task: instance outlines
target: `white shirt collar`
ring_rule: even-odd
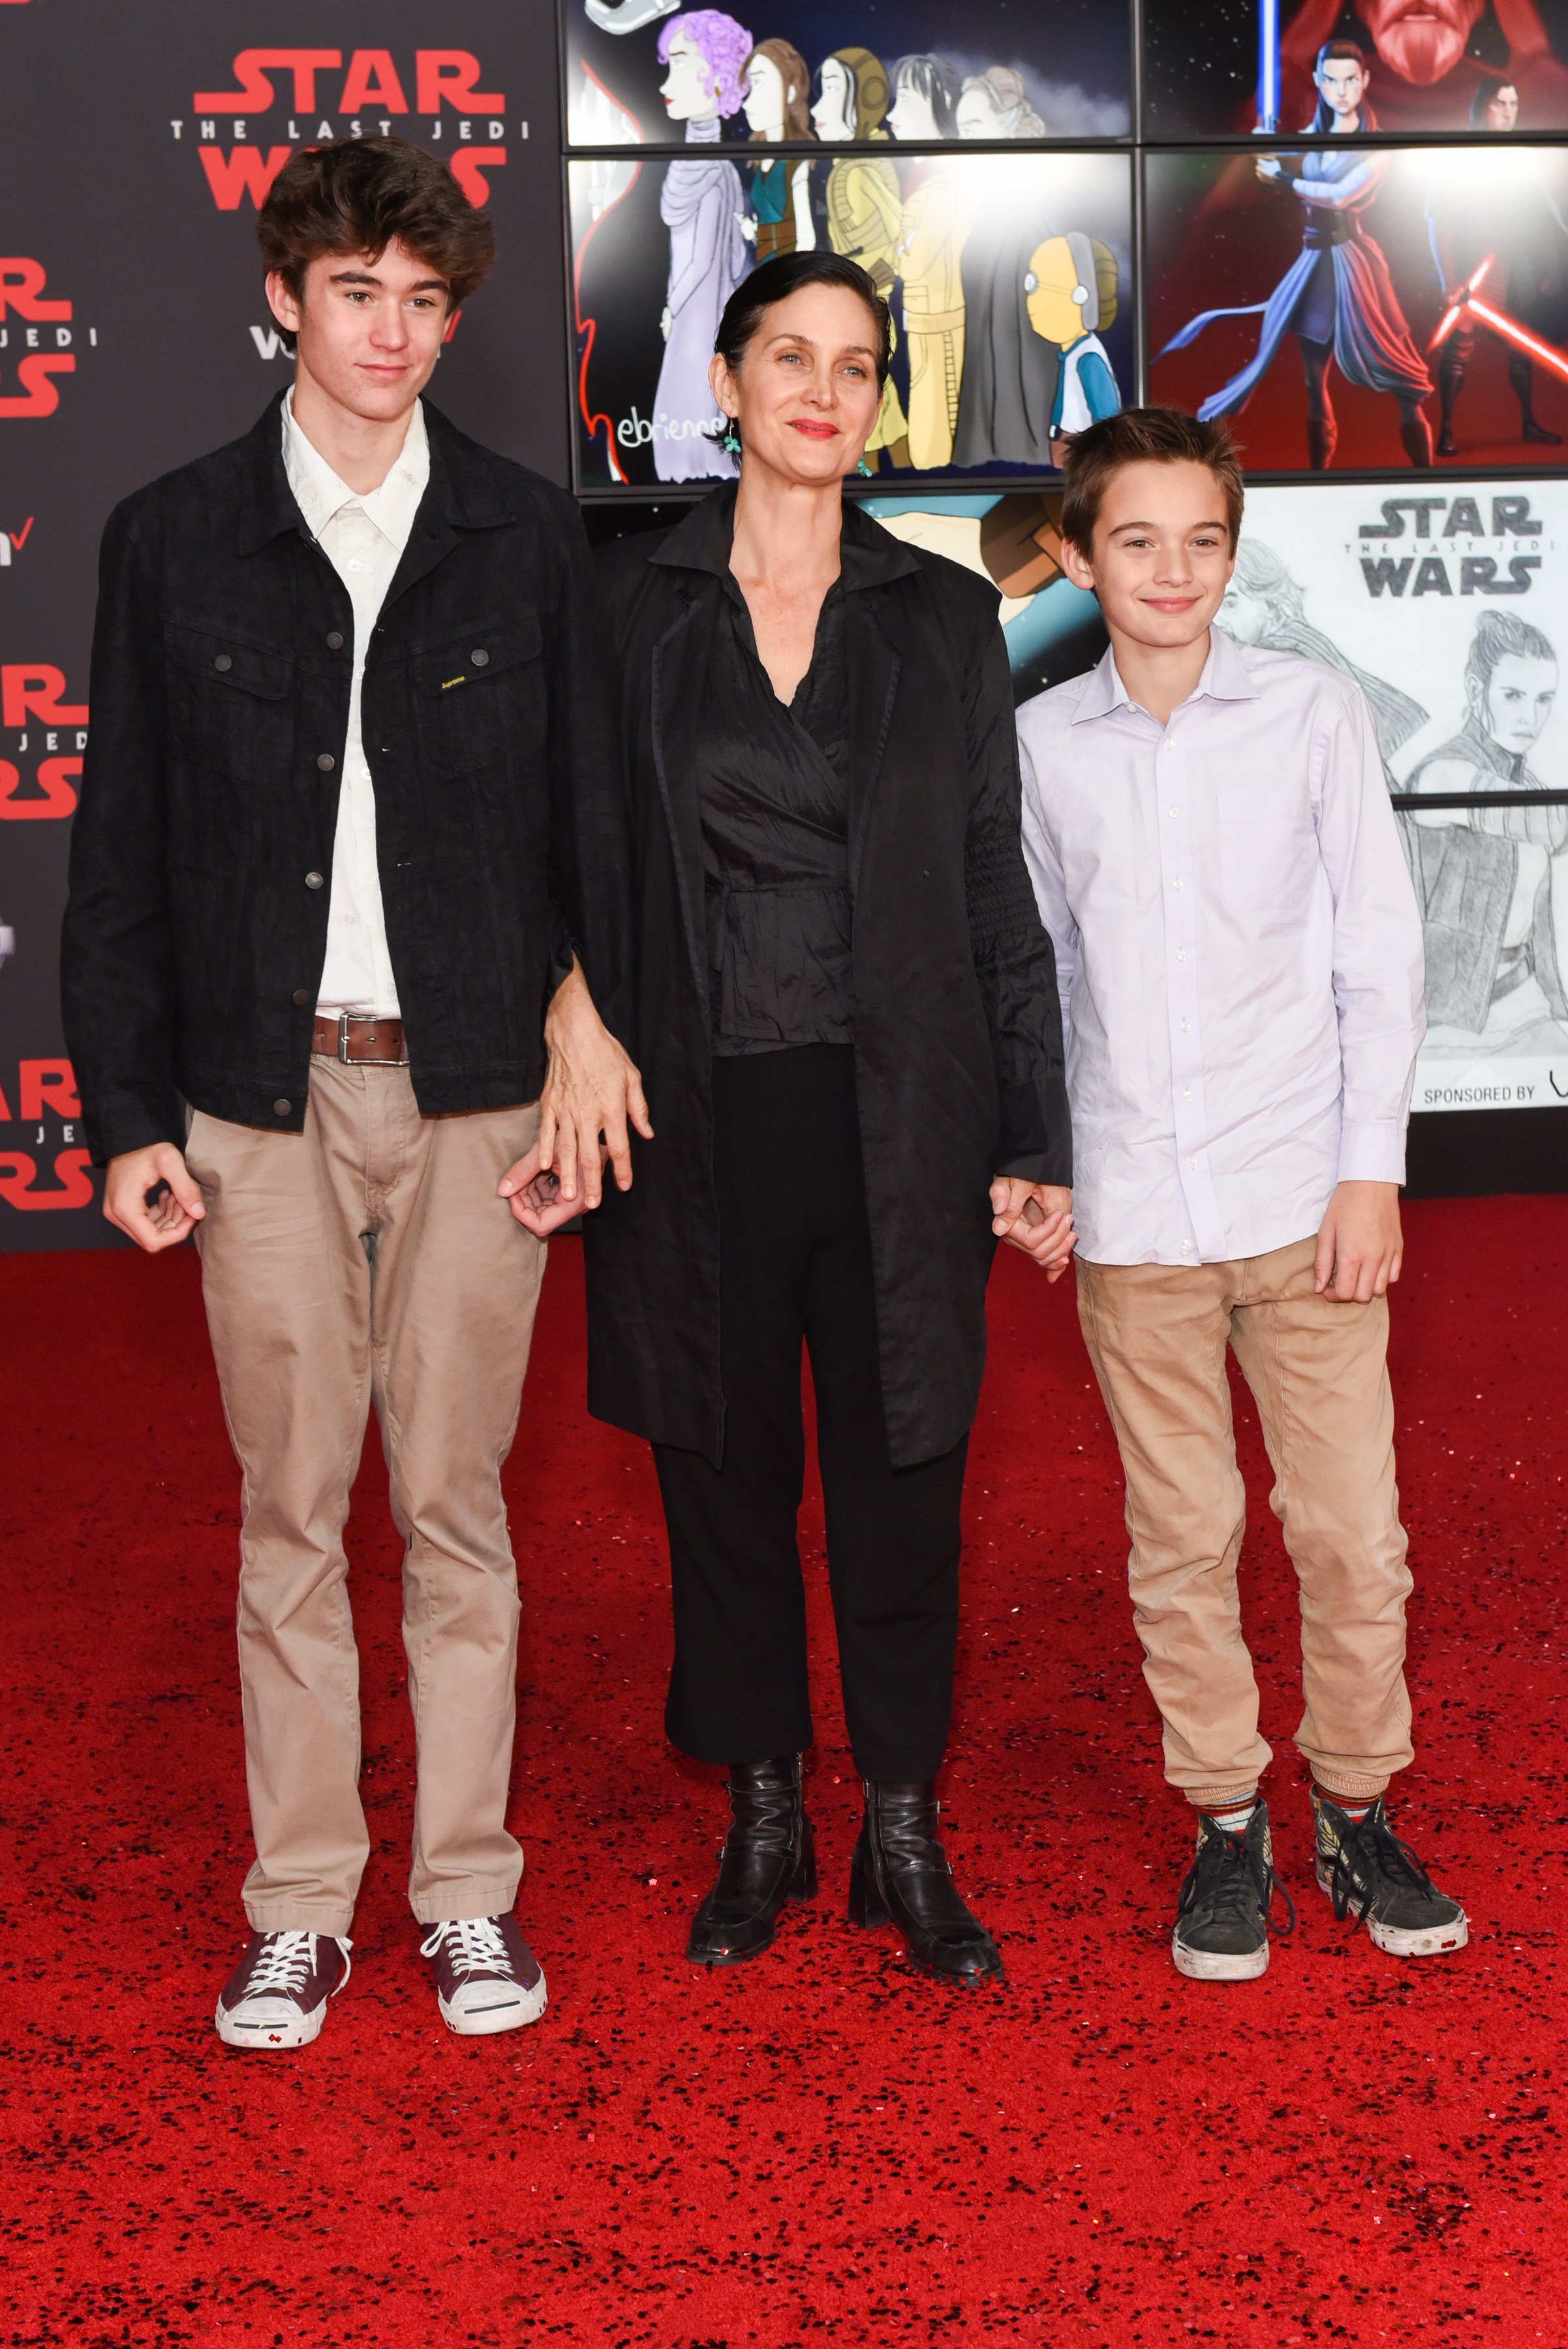
[[[1218,625],[1210,625],[1210,647],[1200,678],[1189,698],[1191,702],[1206,696],[1220,700],[1256,698],[1259,691],[1251,678],[1241,648]],[[1106,716],[1118,708],[1134,706],[1116,667],[1113,650],[1108,646],[1098,665],[1087,674],[1072,722],[1075,724]]]
[[[296,423],[293,411],[293,386],[282,402],[283,456],[289,484],[310,533],[316,538],[345,506],[357,505],[389,542],[400,550],[406,543],[430,476],[429,444],[421,401],[417,399],[410,412],[402,450],[379,488],[362,495],[345,484]]]

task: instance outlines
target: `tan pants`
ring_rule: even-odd
[[[1295,1741],[1323,1786],[1348,1797],[1371,1797],[1413,1759],[1406,1685],[1404,1603],[1410,1587],[1395,1480],[1392,1399],[1386,1364],[1387,1301],[1338,1305],[1313,1293],[1314,1239],[1251,1259],[1185,1268],[1077,1264],[1080,1323],[1120,1446],[1126,1479],[1130,1588],[1147,1683],[1163,1719],[1166,1777],[1196,1803],[1214,1803],[1251,1788],[1272,1754],[1259,1733],[1259,1694],[1241,1630],[1236,1568],[1244,1529],[1245,1493],[1236,1460],[1225,1357],[1230,1343],[1256,1401],[1275,1480],[1271,1498],[1299,1580],[1305,1707]]]
[[[208,1209],[199,1231],[205,1302],[230,1433],[244,1473],[238,1633],[249,1795],[256,1855],[244,1890],[252,1928],[347,1933],[369,1845],[357,1787],[360,1759],[358,1675],[342,1536],[372,1401],[381,1424],[394,1517],[404,1538],[403,1629],[419,1756],[410,1898],[421,1922],[504,1913],[515,1899],[523,1853],[504,1825],[514,1730],[518,1599],[499,1476],[514,1433],[545,1252],[495,1195],[500,1176],[536,1137],[537,1106],[433,1119],[419,1115],[407,1069],[314,1060],[304,1134],[277,1134],[194,1114],[185,1153]]]

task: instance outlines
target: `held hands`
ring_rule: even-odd
[[[539,1136],[531,1149],[509,1168],[497,1187],[517,1221],[541,1239],[581,1212],[600,1205],[604,1164],[610,1163],[618,1189],[629,1189],[632,1178],[628,1123],[648,1140],[654,1135],[638,1071],[599,1019],[579,967],[576,964],[553,998],[544,1025],[549,1063],[540,1102]]]
[[[206,1215],[202,1192],[189,1173],[182,1152],[171,1143],[158,1143],[119,1155],[109,1161],[103,1204],[104,1216],[133,1239],[145,1252],[157,1253],[182,1242]]]
[[[992,1232],[1004,1242],[1020,1249],[1045,1270],[1048,1280],[1054,1282],[1066,1268],[1077,1238],[1072,1226],[1072,1194],[1067,1188],[1029,1183],[1015,1177],[1000,1177],[991,1185],[990,1196],[993,1216]]]
[[[1341,1181],[1332,1197],[1318,1236],[1314,1265],[1314,1290],[1334,1301],[1365,1303],[1385,1295],[1390,1284],[1398,1278],[1402,1261],[1402,1239],[1397,1185],[1391,1182]]]

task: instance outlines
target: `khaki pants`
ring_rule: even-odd
[[[410,1899],[423,1923],[504,1913],[515,1899],[523,1854],[504,1825],[514,1730],[518,1603],[499,1473],[513,1441],[545,1252],[495,1195],[501,1174],[537,1135],[537,1106],[435,1118],[418,1113],[407,1069],[314,1059],[304,1134],[279,1134],[193,1114],[185,1155],[208,1208],[199,1232],[205,1303],[230,1433],[244,1473],[238,1637],[250,1804],[256,1854],[244,1893],[253,1929],[347,1933],[369,1845],[357,1787],[360,1759],[358,1675],[342,1536],[371,1402],[380,1421],[394,1516],[404,1539],[403,1630],[419,1754]]]
[[[1259,1733],[1259,1694],[1241,1627],[1237,1565],[1244,1527],[1245,1493],[1236,1460],[1224,1355],[1231,1345],[1256,1401],[1275,1480],[1271,1498],[1299,1580],[1305,1707],[1295,1741],[1323,1786],[1350,1798],[1371,1797],[1413,1759],[1404,1664],[1404,1603],[1410,1587],[1395,1480],[1392,1397],[1386,1365],[1387,1301],[1339,1305],[1313,1293],[1314,1239],[1249,1259],[1187,1268],[1077,1264],[1080,1323],[1117,1438],[1126,1477],[1130,1588],[1147,1683],[1163,1719],[1166,1777],[1196,1803],[1215,1803],[1251,1788],[1272,1754]]]

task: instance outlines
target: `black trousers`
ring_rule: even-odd
[[[941,1761],[950,1711],[966,1439],[945,1455],[909,1468],[891,1467],[882,1407],[871,1255],[851,1048],[820,1045],[714,1061],[715,1167],[721,1230],[721,1333],[726,1440],[721,1470],[693,1452],[655,1445],[671,1557],[676,1650],[665,1722],[671,1742],[699,1760],[747,1763],[803,1750],[812,1743],[803,1578],[795,1533],[805,1463],[800,1381],[803,1339],[812,1364],[829,1567],[846,1716],[857,1773],[886,1783],[929,1780]]]

